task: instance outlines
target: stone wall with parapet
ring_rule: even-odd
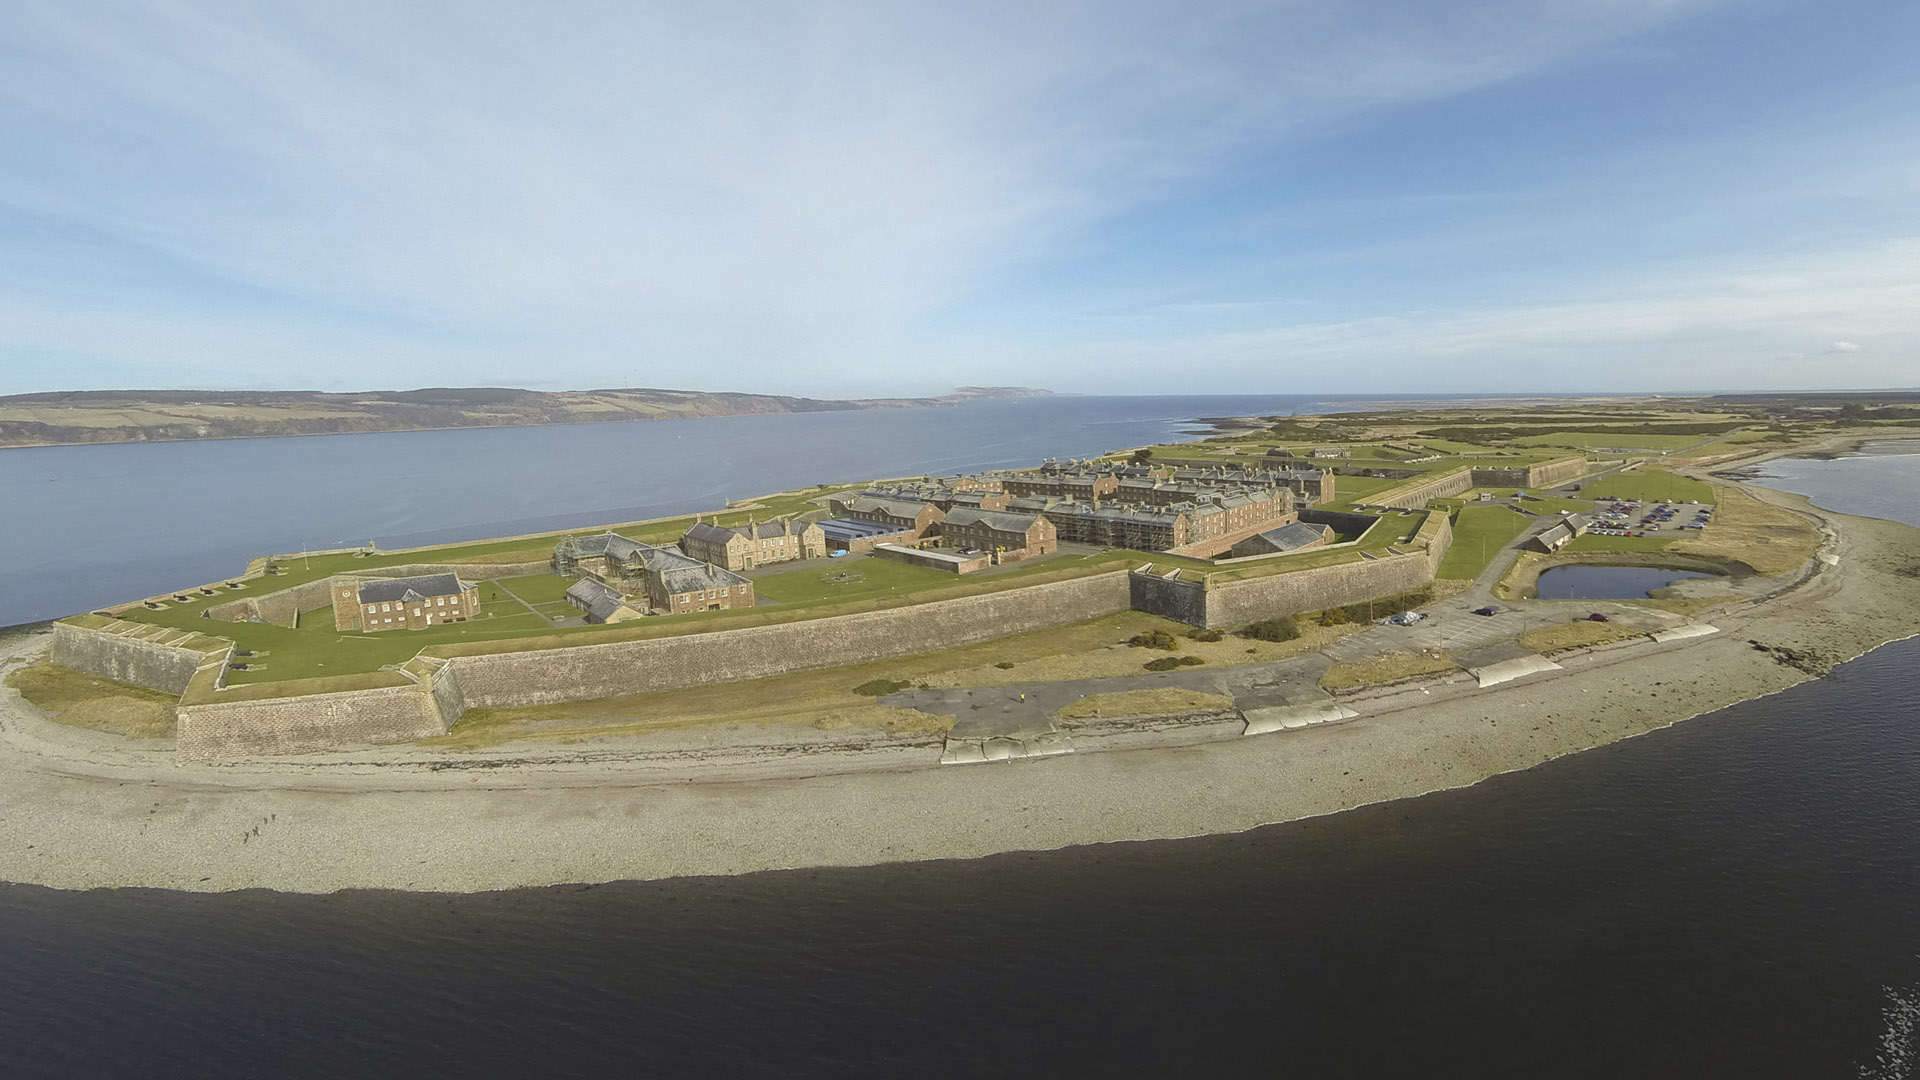
[[[54,638],[50,662],[62,667],[118,682],[173,694],[182,694],[195,673],[209,658],[202,653],[57,621],[53,626]]]
[[[1370,505],[1402,509],[1420,509],[1430,500],[1464,493],[1473,486],[1473,470],[1464,468],[1430,480],[1402,485],[1363,498]]]
[[[887,610],[765,626],[652,639],[485,656],[455,656],[434,677],[436,697],[458,702],[461,708],[520,707],[677,689],[772,676],[797,671],[851,665],[970,644],[1125,611],[1130,605],[1128,574],[1117,572]],[[440,682],[458,683],[442,690]]]
[[[1134,608],[1207,628],[1240,626],[1266,618],[1340,606],[1410,591],[1432,582],[1453,538],[1448,516],[1432,512],[1401,553],[1332,566],[1292,571],[1215,584],[1169,580],[1150,573],[1132,572],[1128,579]]]
[[[253,597],[246,597],[207,607],[206,612],[213,619],[231,622],[262,622],[290,626],[297,615],[331,606],[333,576]],[[542,562],[499,564],[410,564],[402,566],[378,567],[335,576],[353,578],[390,578],[452,572],[469,581],[518,577],[551,572],[550,563]]]
[[[1573,456],[1545,462],[1506,468],[1477,467],[1472,471],[1474,487],[1548,487],[1584,474],[1589,467],[1585,456]]]
[[[427,688],[418,685],[401,686],[284,698],[183,705],[177,709],[176,756],[180,761],[200,761],[319,752],[356,745],[401,742],[446,733],[447,725]]]

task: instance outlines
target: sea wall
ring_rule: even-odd
[[[206,660],[205,654],[57,621],[53,626],[54,639],[50,661],[56,665],[122,683],[174,694],[183,693],[196,671]]]
[[[686,688],[873,661],[973,643],[1126,611],[1130,603],[1128,573],[1119,572],[895,609],[775,625],[653,639],[484,656],[456,656],[434,677],[435,695],[464,709],[529,706]]]
[[[402,686],[276,699],[223,702],[178,707],[175,756],[183,762],[319,752],[353,745],[401,742],[445,733],[447,725],[427,688],[415,685]]]

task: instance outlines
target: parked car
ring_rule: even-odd
[[[1488,605],[1473,610],[1472,613],[1481,616],[1492,616],[1500,613],[1501,609],[1496,606]]]
[[[1604,623],[1611,621],[1610,617],[1601,612],[1595,612],[1587,616],[1587,621]]]
[[[850,553],[845,550],[836,550],[829,553],[828,558],[840,558],[845,557]]]
[[[1382,619],[1383,624],[1406,627],[1414,625],[1428,617],[1421,613],[1407,611]]]

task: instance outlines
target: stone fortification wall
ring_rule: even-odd
[[[1129,608],[1128,574],[1119,572],[901,608],[784,624],[664,638],[489,656],[455,656],[435,678],[437,697],[442,680],[459,683],[444,690],[447,701],[457,699],[462,708],[515,707],[678,689],[867,662],[968,644],[1120,612]]]
[[[1306,508],[1299,511],[1299,520],[1312,524],[1321,524],[1330,526],[1338,532],[1356,534],[1362,534],[1380,519],[1369,514]]]
[[[262,622],[291,626],[299,613],[330,605],[330,579],[323,579],[252,597],[246,597],[211,606],[205,609],[207,616],[213,619],[230,622]]]
[[[1130,607],[1134,610],[1158,615],[1195,626],[1206,626],[1207,588],[1203,583],[1166,578],[1156,572],[1129,572]]]
[[[1430,500],[1460,494],[1474,486],[1473,470],[1461,469],[1425,481],[1394,487],[1365,498],[1367,504],[1402,509],[1419,509]]]
[[[447,726],[432,696],[423,686],[404,686],[276,699],[226,702],[179,707],[175,756],[182,761],[205,761],[260,756],[310,753],[359,744],[400,742],[445,733]]]
[[[1237,626],[1278,615],[1288,615],[1349,604],[1409,591],[1431,582],[1453,539],[1448,516],[1431,512],[1403,553],[1338,565],[1273,574],[1267,576],[1205,585],[1166,579],[1150,573],[1129,573],[1130,595],[1134,608],[1194,625],[1215,628]]]
[[[177,648],[65,623],[55,623],[51,661],[56,665],[118,682],[173,694],[183,693],[196,671],[208,658],[199,652]]]
[[[1586,459],[1582,455],[1540,463],[1503,468],[1479,467],[1473,469],[1473,486],[1486,487],[1542,487],[1551,486],[1586,473],[1588,466]]]
[[[210,606],[205,610],[211,618],[231,622],[263,622],[290,626],[297,615],[331,606],[334,576],[257,596],[238,599]],[[527,576],[552,572],[548,561],[535,562],[499,564],[415,564],[372,568],[334,577],[365,578],[388,578],[452,572],[469,581]]]

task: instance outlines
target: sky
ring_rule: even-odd
[[[0,393],[99,388],[657,387],[841,396],[922,394],[962,385],[1027,385],[1080,393],[1700,392],[1920,386],[1920,7],[1909,0],[1426,0],[805,2],[230,2],[17,4],[0,27]]]

